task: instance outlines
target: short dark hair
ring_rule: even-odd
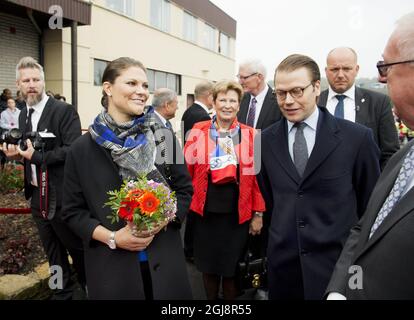
[[[320,80],[320,71],[318,66],[316,62],[311,58],[307,56],[299,54],[292,54],[285,58],[277,67],[275,71],[275,77],[277,72],[291,72],[304,67],[307,69],[311,78],[311,82],[314,83]]]
[[[141,69],[147,74],[147,71],[143,64],[139,61],[129,57],[120,57],[110,62],[106,67],[103,74],[101,83],[108,82],[114,84],[117,77],[119,77],[122,72],[123,71],[131,67],[137,67]],[[108,107],[108,98],[106,93],[103,89],[102,93],[101,104],[106,110]]]

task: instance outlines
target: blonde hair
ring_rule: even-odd
[[[231,90],[234,90],[237,94],[240,102],[242,98],[243,94],[243,89],[241,85],[237,82],[229,80],[224,80],[219,82],[214,85],[212,93],[213,93],[213,100],[215,101],[219,93],[226,93]]]

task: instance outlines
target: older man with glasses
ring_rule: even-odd
[[[328,299],[359,299],[390,300],[414,299],[414,240],[414,139],[390,159],[378,181],[373,192],[363,219],[353,228],[335,268],[327,290]],[[413,11],[400,19],[385,48],[383,55],[384,61],[378,62],[379,81],[387,84],[390,97],[394,105],[395,113],[409,129],[414,129],[414,14]]]
[[[387,95],[377,92],[356,86],[355,82],[359,69],[357,58],[357,54],[352,48],[344,47],[339,47],[330,51],[327,57],[327,65],[325,69],[326,76],[329,83],[329,88],[321,93],[318,105],[325,107],[334,115],[341,118],[364,125],[372,129],[374,136],[376,142],[381,151],[380,165],[383,169],[387,162],[392,155],[399,150],[399,144],[397,131],[395,126],[392,112],[391,101]]]
[[[240,105],[240,110],[237,116],[239,122],[250,126],[257,129],[265,129],[280,119],[281,115],[277,102],[272,93],[272,90],[266,82],[266,69],[260,60],[246,60],[239,65],[239,72],[237,77],[244,91],[244,95]],[[270,224],[270,212],[265,212],[263,219],[263,227],[262,232],[259,236],[253,237],[250,242],[251,250],[258,256],[265,256],[267,250],[268,228]],[[267,299],[267,290],[258,289],[255,299],[259,300],[263,300]]]
[[[343,119],[336,118],[324,108],[318,108],[316,103],[320,92],[320,71],[315,61],[304,55],[291,55],[282,61],[276,69],[275,78],[275,95],[284,118],[262,132],[261,158],[259,180],[259,184],[266,201],[266,206],[271,208],[271,221],[267,254],[268,260],[269,299],[322,299],[324,292],[342,248],[351,228],[358,220],[364,211],[373,187],[379,175],[379,151],[370,129]]]

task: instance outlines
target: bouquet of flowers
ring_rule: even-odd
[[[163,224],[173,220],[177,211],[177,200],[174,192],[163,184],[148,179],[145,177],[140,177],[136,180],[125,180],[119,190],[112,191],[108,191],[109,201],[105,203],[105,206],[110,206],[112,210],[112,215],[108,216],[112,223],[118,222],[120,218],[124,219],[131,228],[132,234],[137,235],[143,232],[150,232]]]

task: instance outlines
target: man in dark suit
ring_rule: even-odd
[[[319,105],[325,107],[334,115],[366,126],[372,129],[375,140],[381,151],[381,158],[380,163],[382,170],[390,157],[399,149],[398,136],[392,111],[391,102],[387,95],[361,88],[355,86],[355,79],[358,73],[359,67],[357,63],[357,54],[352,48],[340,47],[332,50],[327,57],[327,65],[325,69],[327,79],[329,83],[329,89],[322,92],[319,101]]]
[[[238,121],[244,124],[246,124],[257,129],[265,129],[280,119],[281,115],[277,102],[272,93],[272,89],[266,84],[266,69],[260,61],[256,60],[250,60],[240,64],[238,76],[239,82],[242,86],[245,93],[241,102],[238,117]]]
[[[291,55],[281,62],[275,73],[275,91],[280,109],[285,119],[279,121],[262,132],[261,161],[259,184],[266,200],[266,205],[271,207],[272,217],[269,232],[268,259],[269,299],[321,299],[343,244],[350,230],[364,211],[373,187],[379,175],[379,150],[373,139],[371,130],[363,126],[341,119],[334,118],[326,109],[317,107],[316,102],[320,92],[320,73],[316,62],[307,56],[299,55]]]
[[[334,270],[331,280],[327,289],[328,299],[414,299],[414,259],[412,253],[414,249],[413,235],[414,231],[414,142],[412,141],[390,159],[375,187],[363,218],[352,230]],[[396,113],[409,128],[414,129],[414,63],[414,11],[403,17],[397,22],[397,26],[389,39],[383,54],[384,61],[378,62],[379,80],[387,84],[390,97],[394,105]]]
[[[183,126],[182,131],[184,135],[182,141],[184,147],[185,139],[195,123],[211,119],[209,112],[213,106],[213,93],[212,95],[213,84],[207,81],[203,81],[196,85],[194,92],[195,100],[194,104],[189,107],[184,113],[182,117],[182,124]],[[184,249],[186,258],[193,262],[193,258],[194,220],[194,213],[189,212],[186,219],[184,237]]]
[[[187,108],[182,117],[182,123],[184,127],[182,131],[184,135],[182,140],[184,145],[185,139],[189,130],[191,130],[195,123],[211,119],[209,113],[213,106],[213,99],[212,92],[213,84],[207,81],[203,81],[196,85],[194,92],[195,101],[191,106]]]
[[[22,109],[19,119],[19,128],[25,132],[42,132],[55,135],[54,139],[45,139],[44,153],[41,149],[34,147],[28,138],[26,149],[13,145],[2,145],[8,157],[22,157],[25,165],[24,173],[25,177],[24,183],[26,200],[31,198],[32,215],[37,227],[52,273],[58,277],[62,283],[57,280],[53,298],[58,299],[72,299],[74,286],[71,279],[72,274],[68,259],[67,249],[72,257],[74,267],[78,274],[78,278],[81,285],[85,285],[85,280],[82,243],[80,239],[73,234],[63,222],[60,215],[61,209],[63,172],[66,153],[71,143],[81,135],[81,128],[78,114],[73,107],[46,95],[43,68],[32,57],[26,57],[21,59],[17,66],[17,85],[22,94],[27,106]],[[43,195],[40,191],[47,186],[47,193]],[[46,174],[47,179],[40,179]]]
[[[249,60],[240,64],[239,68],[238,79],[243,88],[245,94],[242,99],[238,116],[238,121],[260,130],[265,129],[280,119],[281,115],[277,102],[270,87],[266,82],[266,69],[262,63],[258,60]],[[256,256],[266,256],[268,237],[268,229],[270,225],[271,212],[266,211],[263,216],[263,227],[261,233],[250,239],[250,248]],[[267,293],[260,288],[254,298],[258,300],[266,299]]]

